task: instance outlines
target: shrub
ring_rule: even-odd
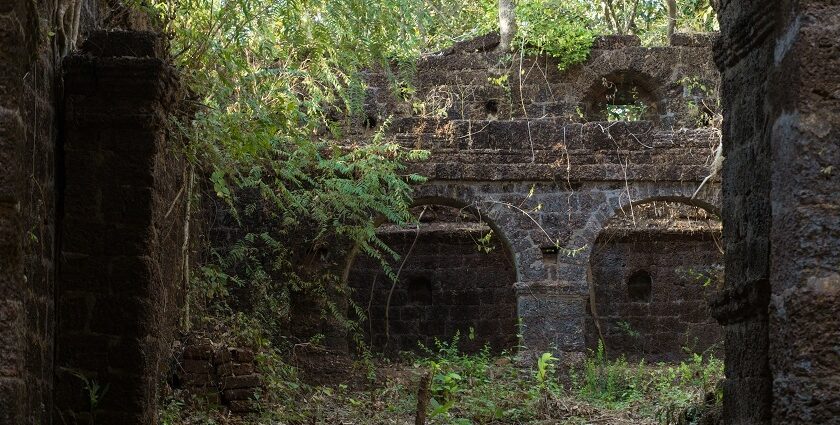
[[[603,342],[599,341],[598,349],[585,360],[581,376],[574,379],[580,396],[588,400],[606,403],[609,406],[620,406],[640,397],[642,392],[641,383],[641,371],[644,367],[644,362],[640,363],[637,369],[630,367],[624,357],[611,361],[607,359]]]

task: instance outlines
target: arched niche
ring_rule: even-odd
[[[587,348],[596,349],[599,340],[603,340],[611,357],[625,356],[631,359],[644,358],[649,361],[677,361],[692,352],[699,353],[722,348],[721,328],[710,314],[706,298],[723,280],[723,258],[720,220],[716,213],[697,206],[665,198],[649,199],[626,206],[611,217],[598,235],[589,258],[590,274],[590,300],[585,335]]]
[[[630,70],[618,70],[596,79],[584,95],[583,104],[587,121],[651,121],[655,125],[659,123],[663,108],[661,91],[655,82],[654,78],[638,71]]]
[[[345,281],[351,290],[353,301],[366,318],[360,323],[367,343],[376,351],[391,355],[404,351],[415,351],[421,346],[434,347],[435,340],[451,340],[456,334],[460,334],[460,347],[465,352],[477,352],[487,345],[495,352],[514,349],[517,345],[517,300],[514,288],[516,277],[514,262],[506,243],[479,210],[460,206],[455,202],[425,199],[411,209],[420,220],[418,225],[405,227],[384,223],[378,227],[377,236],[399,255],[399,259],[388,259],[388,265],[399,278],[395,281],[388,277],[379,261],[364,254],[357,254],[348,264]]]
[[[627,292],[629,301],[634,302],[651,302],[652,282],[652,278],[650,274],[647,270],[641,269],[631,274],[627,281]]]

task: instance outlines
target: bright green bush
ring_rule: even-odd
[[[191,313],[199,317],[237,287],[251,294],[253,314],[274,331],[280,331],[283,320],[288,320],[290,292],[304,292],[317,299],[339,286],[328,266],[319,272],[311,267],[324,249],[340,251],[355,245],[376,259],[395,255],[374,235],[377,216],[401,225],[410,221],[411,184],[423,181],[423,177],[406,173],[405,162],[425,158],[427,152],[403,148],[383,135],[388,120],[365,137],[349,139],[342,130],[361,117],[365,86],[362,71],[374,65],[390,71],[390,61],[416,57],[423,42],[416,25],[426,17],[424,10],[411,0],[341,0],[337,1],[309,0],[290,2],[267,0],[155,0],[142,4],[157,18],[171,39],[173,57],[191,94],[189,120],[177,122],[187,141],[184,152],[194,168],[194,205],[215,203],[230,210],[236,218],[266,223],[229,246],[213,247],[209,260],[194,276]],[[210,199],[200,200],[202,176],[209,176]],[[344,310],[325,301],[325,314],[342,316]]]
[[[524,0],[517,3],[515,14],[519,28],[516,36],[517,46],[523,46],[527,53],[536,54],[546,54],[557,59],[559,69],[563,70],[575,64],[580,63],[587,59],[595,36],[591,26],[576,2],[567,2],[556,0]]]
[[[599,341],[598,349],[586,359],[580,376],[575,376],[579,394],[585,399],[602,402],[610,406],[621,406],[640,397],[642,391],[642,387],[640,378],[641,372],[644,368],[644,363],[640,363],[639,368],[631,368],[623,356],[616,360],[609,360],[606,356],[603,342]]]

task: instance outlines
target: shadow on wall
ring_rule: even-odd
[[[712,351],[718,354],[722,352],[721,329],[711,316],[706,297],[722,283],[723,273],[722,260],[721,223],[716,217],[697,207],[672,202],[655,201],[634,205],[633,215],[620,213],[611,219],[598,238],[590,260],[598,322],[592,314],[591,299],[586,329],[586,346],[593,350],[597,348],[599,339],[603,339],[609,355],[615,357],[623,355],[632,359],[644,358],[648,361],[677,361],[692,353]]]
[[[353,290],[353,300],[368,318],[362,324],[366,340],[374,350],[393,355],[401,351],[418,351],[421,345],[432,348],[436,339],[449,341],[458,333],[461,349],[466,352],[477,352],[487,345],[495,352],[515,348],[517,344],[516,296],[513,288],[516,278],[512,256],[490,226],[478,216],[466,210],[442,205],[415,206],[415,216],[420,216],[419,226],[404,228],[389,224],[382,225],[377,232],[378,236],[401,257],[388,263],[400,275],[396,283],[387,277],[378,261],[367,256],[360,256],[354,260],[348,275],[348,284]]]

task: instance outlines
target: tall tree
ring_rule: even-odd
[[[668,20],[668,26],[667,35],[669,41],[674,33],[677,19],[677,5],[676,0],[667,0]]]
[[[500,41],[498,48],[501,51],[505,52],[510,50],[512,41],[515,35],[517,28],[514,10],[515,9],[514,0],[499,0],[499,19]]]
[[[610,31],[620,35],[629,34],[635,31],[636,27],[636,19],[638,12],[640,0],[622,1],[618,2],[611,0],[602,0],[604,19],[607,23],[607,27]]]

